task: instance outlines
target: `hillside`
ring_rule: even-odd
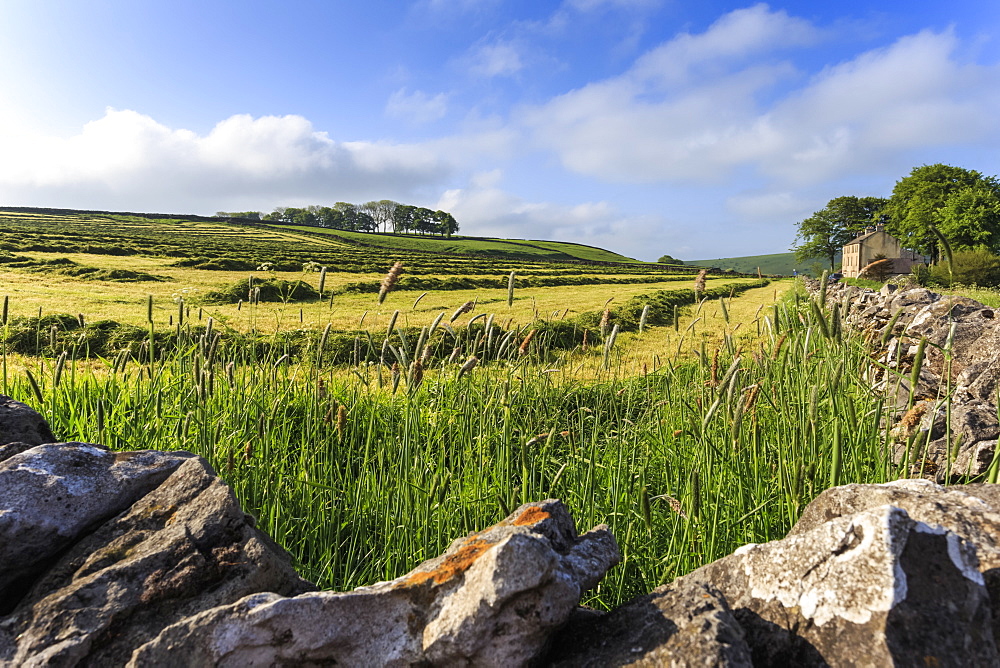
[[[687,261],[686,264],[694,266],[711,267],[743,273],[756,273],[759,269],[761,273],[768,275],[791,275],[795,270],[800,274],[813,274],[817,263],[821,270],[825,267],[823,262],[814,260],[803,262],[796,262],[793,252],[782,253],[762,255],[698,260]]]
[[[103,254],[122,255],[148,254],[209,259],[225,259],[235,269],[251,269],[263,262],[300,263],[314,260],[344,268],[349,267],[383,271],[383,262],[409,258],[417,264],[430,263],[431,267],[441,269],[441,260],[431,260],[433,254],[447,259],[451,270],[467,266],[472,272],[486,260],[494,263],[523,262],[533,263],[620,264],[642,271],[691,273],[691,269],[669,267],[643,262],[600,248],[569,242],[516,240],[454,236],[450,238],[397,234],[364,233],[315,227],[262,223],[248,220],[176,214],[95,211],[18,207],[0,207],[0,231],[16,235],[25,242],[7,249],[64,252],[87,252],[89,248]],[[238,259],[255,266],[236,267]]]
[[[310,234],[322,234],[350,244],[379,248],[458,255],[475,255],[499,258],[514,258],[532,260],[639,263],[639,261],[604,249],[570,242],[523,240],[461,236],[444,237],[386,233],[366,233],[318,227],[281,224],[272,224],[267,227]]]

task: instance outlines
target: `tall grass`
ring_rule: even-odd
[[[859,341],[835,335],[821,310],[785,302],[763,312],[753,325],[761,335],[752,344],[727,335],[721,348],[690,358],[675,357],[652,372],[628,375],[612,343],[589,354],[603,355],[601,376],[591,382],[578,379],[566,365],[552,367],[541,333],[528,344],[505,343],[506,357],[478,366],[465,360],[487,345],[488,326],[461,355],[420,365],[421,379],[413,376],[424,336],[414,345],[403,338],[381,361],[359,362],[348,369],[323,366],[322,347],[330,332],[315,332],[314,350],[294,363],[278,349],[262,357],[239,347],[219,347],[217,333],[178,328],[170,349],[137,363],[122,356],[100,365],[79,361],[72,347],[32,361],[32,374],[10,374],[8,393],[41,409],[61,439],[101,442],[118,449],[187,449],[207,458],[265,530],[290,551],[304,574],[325,588],[346,589],[394,577],[444,550],[453,538],[495,523],[522,502],[556,496],[567,503],[582,529],[608,522],[625,557],[592,595],[590,603],[607,608],[726,554],[743,544],[782,538],[808,501],[833,482],[880,482],[897,475],[882,450],[884,405],[863,380],[869,361]],[[403,375],[391,381],[390,364]]]

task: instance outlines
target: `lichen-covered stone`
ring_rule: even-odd
[[[171,626],[134,653],[131,666],[162,665],[178,655],[195,664],[225,666],[310,664],[363,665],[521,665],[539,656],[551,631],[563,624],[579,602],[581,594],[596,583],[620,557],[615,540],[604,525],[577,537],[571,516],[561,502],[550,500],[521,507],[504,521],[488,529],[455,541],[444,555],[426,562],[401,578],[345,593],[319,592],[289,598],[273,595],[257,595],[195,615]]]
[[[755,665],[926,665],[945,666],[996,665],[1000,661],[992,629],[992,608],[974,546],[951,530],[911,519],[903,509],[887,505],[828,521],[766,545],[749,545],[681,579],[712,584],[722,592],[747,635]]]
[[[890,505],[905,510],[912,519],[948,530],[975,547],[980,570],[983,574],[994,612],[1000,612],[1000,485],[979,484],[944,487],[927,480],[899,480],[884,484],[852,484],[826,490],[807,506],[788,536],[793,536],[809,532],[831,521],[883,506]],[[996,644],[1000,648],[1000,618],[993,623]]]

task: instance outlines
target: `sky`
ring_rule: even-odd
[[[786,252],[794,242],[797,223],[838,195],[890,196],[894,183],[922,164],[946,163],[997,176],[1000,167],[1000,3],[985,0],[787,1],[756,4],[707,0],[87,0],[1,0],[0,5],[0,205],[198,214],[385,199],[452,212],[466,235],[580,241],[649,261],[666,254],[686,260]]]

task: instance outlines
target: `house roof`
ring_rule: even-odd
[[[875,235],[880,233],[887,234],[884,230],[876,230],[871,232],[865,233],[848,242],[845,246],[854,244],[859,243]]]

